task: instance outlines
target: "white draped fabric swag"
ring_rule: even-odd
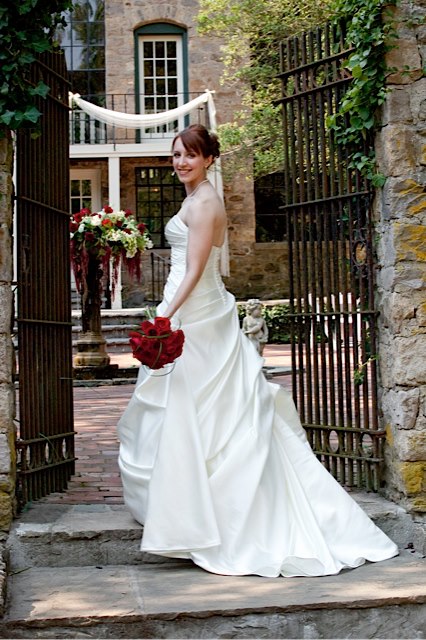
[[[93,104],[81,98],[79,94],[69,93],[69,103],[71,109],[73,104],[93,118],[110,125],[130,129],[138,129],[162,125],[166,124],[186,115],[203,104],[207,104],[210,128],[213,132],[217,132],[216,109],[213,97],[214,91],[206,90],[203,94],[179,107],[164,112],[153,114],[131,114],[110,110]],[[208,177],[223,199],[223,184],[220,159],[219,157],[208,172]],[[229,277],[229,253],[228,238],[226,234],[221,256],[221,274]]]

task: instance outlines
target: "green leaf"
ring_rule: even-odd
[[[25,109],[24,115],[23,113],[25,119],[33,123],[37,122],[41,114],[41,112],[34,106],[30,106]]]

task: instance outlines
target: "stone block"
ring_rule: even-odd
[[[415,172],[417,162],[416,157],[415,136],[413,128],[409,125],[397,124],[389,124],[381,129],[376,138],[376,154],[378,169],[387,176],[401,176]]]
[[[408,461],[419,462],[426,461],[426,431],[420,431],[413,430],[409,431],[400,431],[395,434],[395,447],[398,453],[399,459],[405,462]]]
[[[10,334],[0,333],[0,383],[10,383],[12,379],[12,376],[14,360],[13,347]]]
[[[6,474],[10,473],[11,469],[11,460],[12,458],[9,440],[10,442],[9,434],[5,433],[0,433],[0,474]]]
[[[396,70],[387,77],[388,84],[393,84],[402,85],[409,84],[419,79],[423,76],[422,65],[418,44],[413,33],[410,38],[408,34],[399,38],[395,47],[387,53],[386,58],[387,67]]]
[[[11,429],[11,425],[13,425],[13,420],[15,416],[15,391],[12,384],[0,384],[0,433],[8,433]]]
[[[394,234],[394,244],[396,252],[396,261],[410,261],[426,263],[426,226],[423,225],[398,223],[393,224]]]
[[[400,466],[401,479],[405,494],[409,496],[415,496],[426,491],[426,462],[402,462]]]
[[[383,107],[382,118],[382,125],[395,124],[395,123],[412,124],[413,122],[413,116],[410,101],[410,93],[406,87],[393,87],[388,95]]]
[[[388,356],[391,362],[392,372],[393,379],[396,385],[416,386],[420,384],[426,384],[426,344],[425,335],[421,335],[406,337],[396,337],[393,342],[393,352],[390,352]]]
[[[426,120],[426,78],[421,78],[406,89],[409,96],[409,106],[407,107],[414,122],[418,123],[422,121]]]
[[[13,499],[11,495],[7,494],[0,494],[0,531],[8,531],[12,522],[13,514]]]
[[[415,426],[419,411],[420,401],[420,388],[404,389],[397,387],[383,393],[381,399],[381,406],[385,422],[390,422],[393,428],[410,430]]]
[[[415,295],[406,296],[394,293],[392,294],[387,293],[383,298],[382,304],[380,306],[383,324],[391,329],[394,334],[402,334],[404,329],[409,331],[417,327],[416,315],[417,309]],[[406,322],[411,320],[415,322]]]
[[[426,277],[426,265],[413,262],[409,262],[405,263],[400,263],[396,265],[394,276],[394,290],[397,292],[405,292],[411,290],[417,290],[422,291],[425,289]]]
[[[0,225],[0,282],[11,283],[13,278],[12,255],[12,240],[9,228],[5,225]]]
[[[9,284],[0,282],[0,333],[10,333],[12,326],[12,312],[13,296],[11,287]]]
[[[426,325],[426,302],[424,302],[418,306],[416,314],[417,320],[420,327],[425,327]]]
[[[386,221],[407,217],[411,219],[416,219],[424,224],[426,223],[426,196],[424,184],[416,180],[412,177],[391,177],[386,182],[383,188],[381,196],[380,208],[381,212],[381,220]]]

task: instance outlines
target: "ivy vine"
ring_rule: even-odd
[[[335,0],[333,22],[339,29],[341,24],[345,25],[345,45],[356,48],[345,64],[351,72],[353,80],[336,113],[328,118],[328,125],[334,132],[336,142],[353,150],[351,157],[351,166],[359,170],[375,187],[382,186],[386,178],[377,172],[374,151],[364,152],[367,135],[375,128],[377,110],[385,101],[387,92],[386,77],[389,72],[384,55],[394,46],[396,35],[390,7],[396,5],[399,0]]]
[[[46,97],[50,88],[41,81],[35,86],[30,86],[27,81],[29,66],[36,59],[37,55],[55,48],[53,37],[58,26],[65,24],[63,12],[72,8],[73,0],[3,0],[0,7],[0,40],[2,44],[0,51],[0,137],[4,137],[6,130],[16,130],[25,126],[33,126],[37,124],[41,115],[35,104],[36,96]]]

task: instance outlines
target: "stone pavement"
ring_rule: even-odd
[[[123,504],[122,491],[117,461],[118,453],[118,441],[116,431],[116,425],[130,398],[134,388],[134,382],[129,383],[129,380],[102,381],[102,384],[90,383],[74,387],[74,420],[77,433],[75,440],[76,472],[69,483],[68,490],[63,493],[54,493],[39,501],[60,504]],[[264,354],[266,367],[276,367],[276,373],[291,366],[290,345],[267,345]],[[138,370],[136,361],[130,353],[111,353],[111,364],[117,364],[122,368],[135,367],[135,378]],[[275,375],[273,380],[291,390],[291,375]]]

